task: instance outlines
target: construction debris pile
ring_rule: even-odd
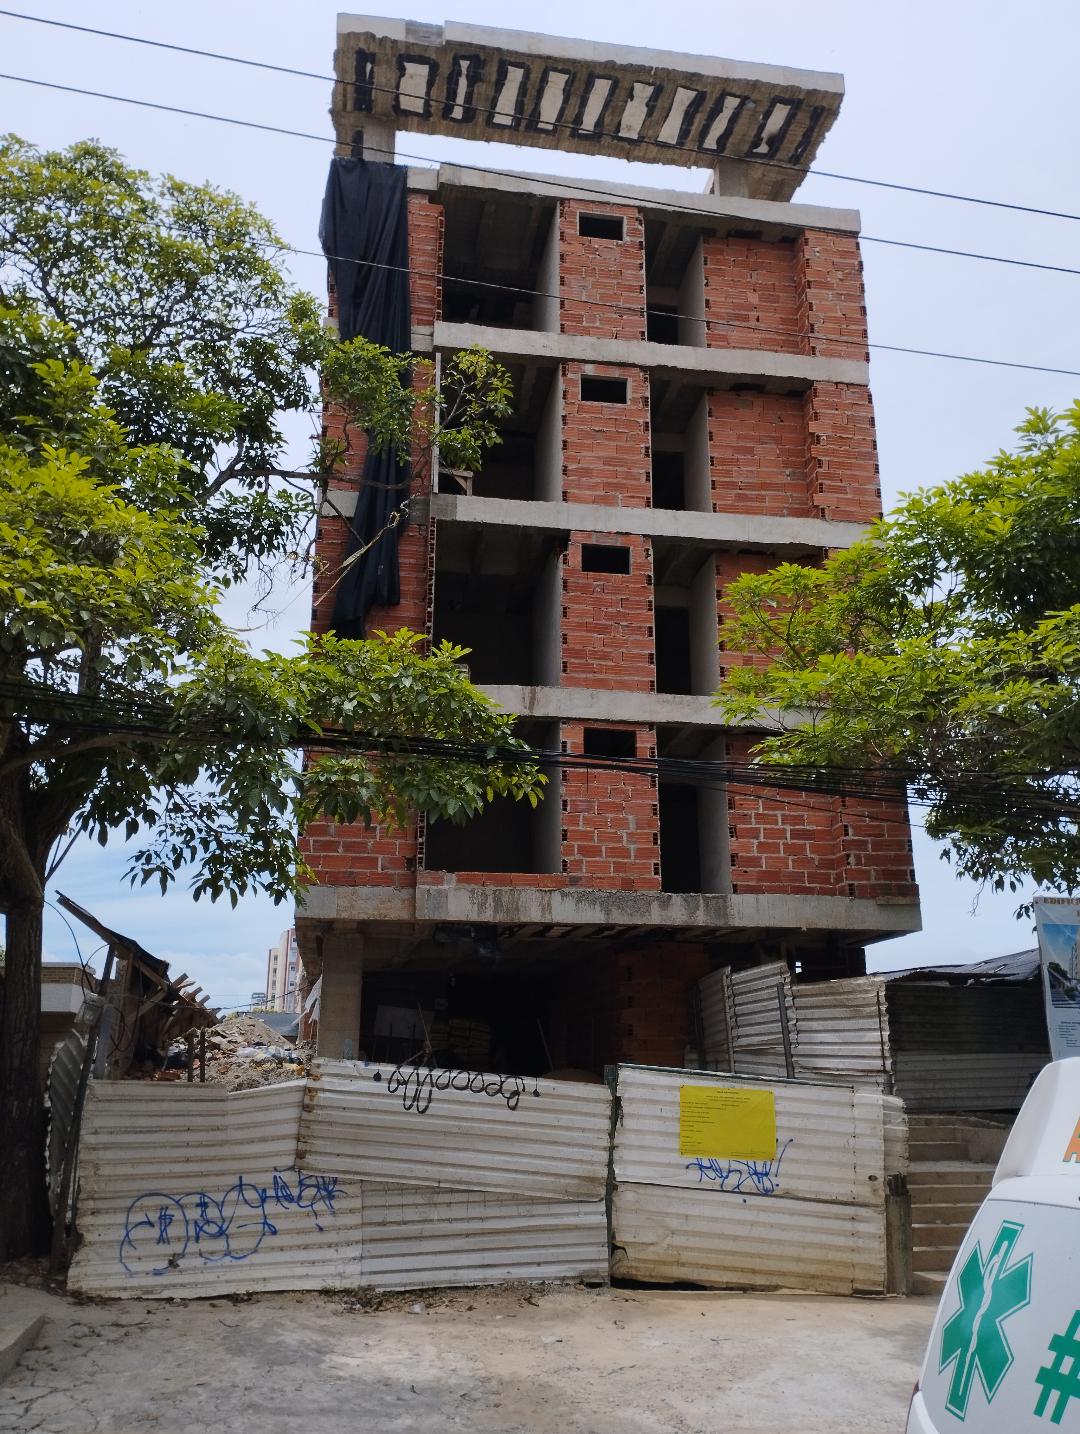
[[[228,1017],[207,1031],[205,1036],[206,1070],[201,1069],[201,1044],[193,1047],[183,1042],[176,1043],[170,1051],[165,1066],[154,1078],[158,1080],[194,1080],[236,1091],[292,1080],[304,1076],[307,1063],[314,1057],[313,1047],[285,1042],[279,1034],[253,1015],[238,1013]]]

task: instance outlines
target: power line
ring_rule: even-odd
[[[337,145],[338,141],[328,136],[264,124],[239,118],[186,109],[114,94],[61,85],[55,82],[1,73],[0,78],[163,111],[329,144]],[[947,247],[864,234],[858,234],[859,241],[947,256],[1080,277],[1080,268]],[[640,204],[642,196],[607,188],[601,189],[552,175],[550,182],[560,188],[606,201],[617,200]],[[506,178],[518,177],[511,171],[456,160],[451,167]],[[694,206],[667,201],[664,206],[665,211],[687,214],[704,219],[708,213]],[[398,157],[438,168],[441,161],[397,149]],[[815,231],[846,236],[850,231],[822,226]],[[261,62],[237,60],[240,64],[257,64]],[[1078,216],[1062,215],[1057,217],[1073,218]],[[13,13],[0,10],[0,15]]]
[[[390,760],[407,758],[500,765],[537,765],[542,769],[615,771],[694,786],[713,785],[768,789],[769,799],[809,808],[809,804],[790,801],[779,793],[792,791],[834,798],[933,807],[943,799],[979,801],[991,814],[1005,814],[1020,795],[1029,809],[1051,819],[1076,821],[1075,801],[1066,807],[1055,794],[1026,785],[1022,790],[1004,785],[1005,781],[1076,780],[1076,771],[997,773],[959,770],[957,777],[966,779],[966,788],[958,783],[934,797],[921,794],[933,784],[917,775],[878,768],[827,767],[792,764],[774,768],[727,759],[658,757],[608,758],[583,754],[416,737],[394,737],[333,731],[314,736],[309,729],[275,739],[215,727],[178,731],[161,720],[170,710],[164,703],[145,703],[146,718],[133,718],[123,706],[76,694],[48,692],[29,682],[0,682],[0,696],[39,702],[51,719],[75,730],[102,731],[104,725],[111,736],[150,740],[163,736],[173,740],[214,745],[241,743],[287,749],[306,746],[318,752],[347,751]],[[906,826],[907,818],[880,814],[870,819]],[[48,719],[23,710],[8,714],[30,721]],[[64,716],[64,708],[71,712],[87,711],[87,717]],[[991,778],[991,787],[978,778]]]
[[[189,55],[356,89],[359,83],[333,75],[142,37],[4,9],[0,9],[2,16]],[[774,159],[752,159],[752,164],[783,170],[943,199],[1080,222],[1080,215],[1010,202],[816,169]],[[675,143],[664,147],[672,151],[691,154],[702,162],[698,167],[709,168],[711,159],[724,157],[708,155],[692,145]],[[392,87],[365,82],[364,88],[395,96],[397,91]],[[618,140],[622,137],[615,131],[596,130],[590,138]],[[478,113],[488,117],[506,117],[504,112],[483,106],[475,107]],[[572,131],[575,127],[571,121],[553,121],[553,128]]]
[[[811,339],[818,337],[762,325],[685,315],[667,310],[643,309],[623,303],[531,289],[489,281],[471,279],[409,265],[401,266],[331,254],[285,245],[286,251],[294,254],[392,271],[526,296],[555,299],[576,304],[638,314],[662,313],[665,317],[684,320],[707,328],[712,326],[780,336],[789,339]],[[866,349],[1076,377],[1080,377],[1080,371],[941,351],[934,351],[841,337],[819,336],[822,344],[850,344]],[[794,354],[795,357],[812,357],[816,355]]]
[[[1,79],[160,111],[334,145],[338,142],[332,138],[252,121],[117,95],[21,76],[0,73]],[[864,346],[873,350],[1073,377],[1080,377],[1080,371],[1050,366],[927,350],[914,347],[870,342]],[[609,190],[598,190],[552,179],[561,188],[599,196],[608,201],[622,197],[640,202],[640,196],[621,196]],[[510,175],[508,171],[458,163],[455,168],[496,175]],[[664,206],[677,212],[681,210],[701,218],[701,211],[671,204]],[[320,257],[315,251],[283,246],[289,252]],[[416,159],[428,164],[437,163],[426,157],[401,153],[401,157]],[[738,325],[756,333],[766,332],[760,325]],[[517,289],[513,286],[498,286],[513,292],[537,292]],[[364,263],[369,262],[346,258],[345,262]],[[838,339],[829,342],[856,342],[851,340]],[[907,241],[890,241],[899,246]],[[1002,261],[1023,264],[1027,261]],[[736,327],[732,320],[728,327]]]

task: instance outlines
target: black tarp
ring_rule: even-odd
[[[399,166],[366,162],[360,158],[335,158],[331,163],[322,210],[320,237],[333,277],[337,297],[339,334],[344,341],[359,336],[399,353],[409,351],[411,341],[408,269],[407,202],[407,170]],[[366,615],[373,605],[396,605],[400,600],[398,546],[402,523],[384,533],[363,557],[347,569],[336,589],[332,626],[342,637],[364,637]],[[410,466],[400,463],[396,448],[367,454],[352,524],[347,556],[374,539],[409,495]]]

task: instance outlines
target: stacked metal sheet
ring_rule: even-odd
[[[797,1030],[794,1054],[796,1074],[811,1080],[847,1082],[888,1089],[892,1064],[886,1011],[884,982],[871,976],[809,984],[797,984],[794,989]]]

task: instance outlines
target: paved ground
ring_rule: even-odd
[[[0,1286],[0,1309],[44,1310],[49,1318],[35,1346],[0,1387],[0,1430],[31,1434],[220,1434],[297,1434],[388,1434],[461,1430],[484,1434],[695,1434],[734,1429],[773,1434],[899,1434],[935,1304],[927,1299],[858,1300],[820,1297],[544,1287],[385,1297],[375,1301],[339,1295],[286,1295],[180,1302],[77,1302],[40,1292]]]

